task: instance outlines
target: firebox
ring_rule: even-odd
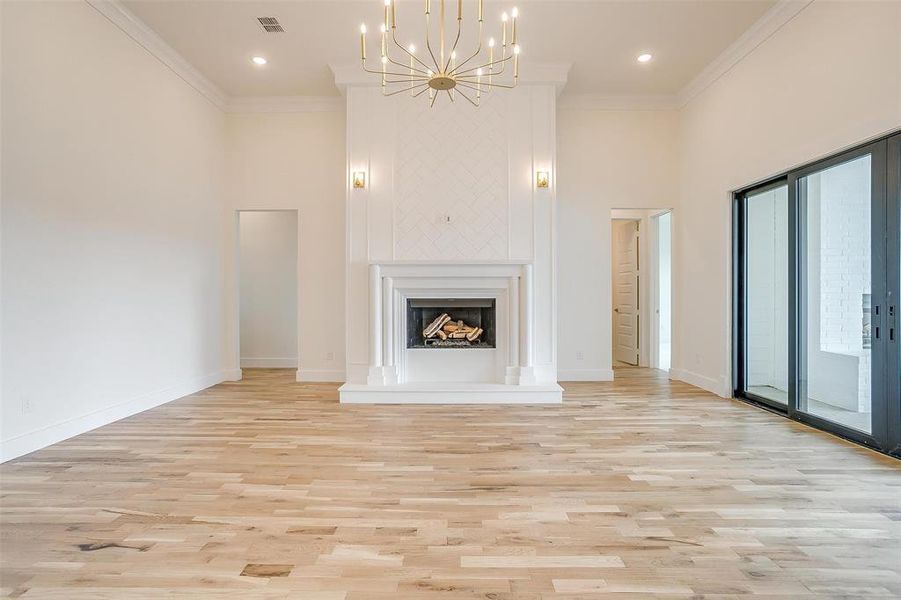
[[[457,298],[453,299],[431,298],[421,299],[407,299],[406,315],[407,331],[407,348],[463,349],[468,348],[496,348],[496,300],[492,298]]]

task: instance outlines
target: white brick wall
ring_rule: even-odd
[[[748,386],[768,386],[787,391],[787,234],[787,188],[780,188],[752,197],[748,203],[748,315]]]
[[[870,349],[863,349],[862,332],[863,313],[862,296],[871,292],[870,177],[870,158],[864,157],[808,177],[808,262],[809,276],[808,307],[809,311],[810,395],[824,402],[863,412],[870,412]],[[857,362],[856,398],[835,397],[835,390],[845,389],[851,382],[833,382],[834,373],[816,365],[827,361],[818,361],[814,351],[843,355]]]

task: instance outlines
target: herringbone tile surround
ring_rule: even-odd
[[[67,599],[369,599],[782,598],[901,598],[901,513],[901,470],[898,462],[754,408],[711,395],[648,370],[618,369],[616,383],[568,384],[563,406],[340,406],[334,384],[295,384],[290,371],[247,371],[244,382],[223,384],[2,465],[2,597]]]

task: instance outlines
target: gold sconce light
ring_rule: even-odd
[[[366,186],[366,175],[365,171],[354,171],[352,175],[352,183],[354,189],[364,189]]]
[[[536,188],[549,188],[549,172],[545,171],[536,171]]]

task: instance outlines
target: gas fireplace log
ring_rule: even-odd
[[[484,330],[480,328],[473,328],[473,330],[467,333],[465,336],[466,339],[471,342],[476,341],[482,334]]]
[[[423,330],[423,336],[428,339],[434,337],[450,319],[450,316],[446,313],[444,313],[438,317]]]

